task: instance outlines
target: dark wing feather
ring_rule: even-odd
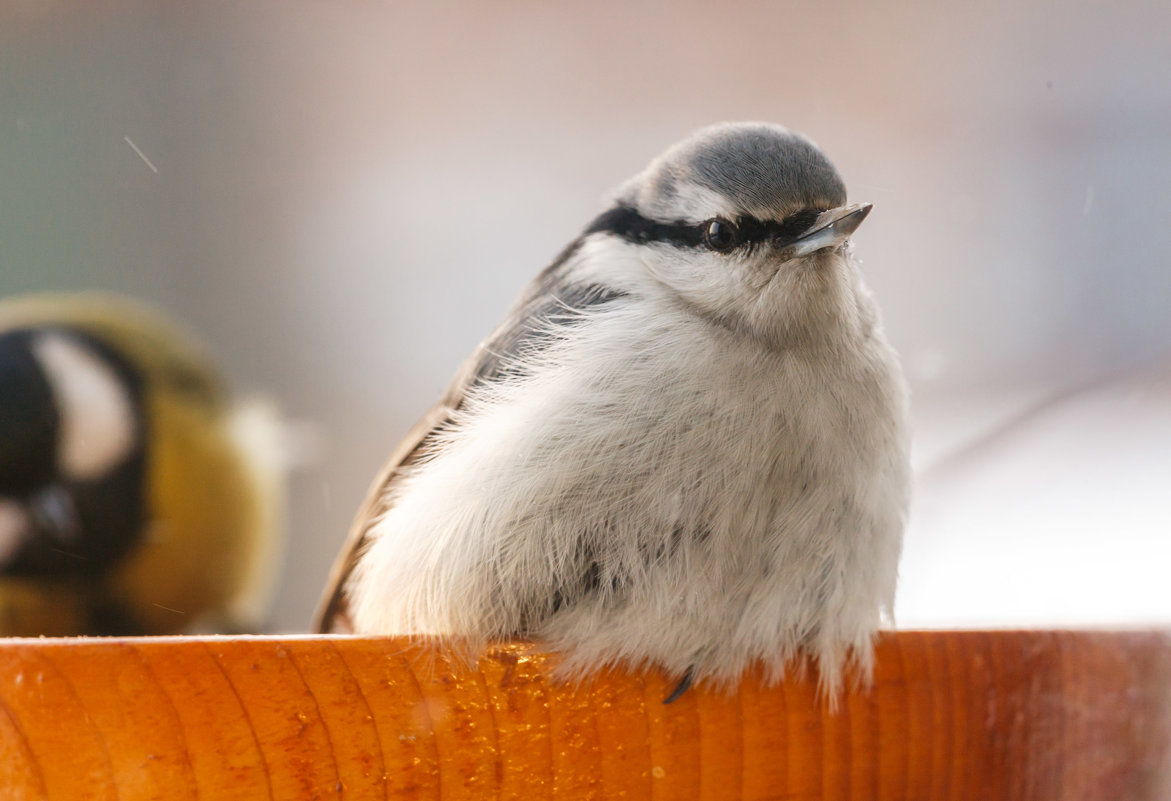
[[[368,531],[390,508],[390,491],[406,467],[418,460],[435,434],[449,424],[454,414],[462,405],[469,389],[477,385],[520,375],[517,366],[517,355],[534,353],[555,340],[553,329],[559,326],[572,326],[582,310],[618,299],[626,293],[597,284],[570,280],[563,267],[577,247],[576,241],[532,283],[505,320],[462,365],[441,399],[411,430],[395,450],[372,486],[352,526],[346,541],[334,565],[314,621],[314,631],[348,633],[353,631],[345,588],[365,545]]]

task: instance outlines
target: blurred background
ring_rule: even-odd
[[[691,129],[720,120],[777,121],[814,137],[839,167],[855,200],[874,201],[875,211],[854,239],[913,387],[919,486],[902,569],[898,622],[904,626],[1054,623],[1136,623],[1171,620],[1171,245],[1171,9],[1167,2],[815,3],[328,3],[9,2],[0,5],[0,296],[36,290],[106,289],[153,301],[200,332],[240,392],[268,395],[315,432],[314,458],[292,478],[289,544],[272,614],[274,631],[303,631],[351,518],[384,458],[521,289],[598,210],[606,193]]]

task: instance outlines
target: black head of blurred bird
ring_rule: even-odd
[[[0,635],[34,635],[171,633],[191,629],[246,629],[258,624],[276,552],[283,494],[274,415],[264,405],[233,405],[209,361],[174,324],[136,302],[99,294],[45,294],[0,300]]]

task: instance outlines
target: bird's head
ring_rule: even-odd
[[[816,146],[803,136],[771,123],[739,123],[706,127],[665,152],[619,190],[615,205],[595,221],[588,232],[612,234],[633,250],[649,274],[702,316],[780,347],[832,335],[857,323],[858,284],[848,245],[849,237],[870,211],[870,204],[846,202],[846,189],[836,169]]]

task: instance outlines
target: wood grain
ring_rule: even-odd
[[[425,643],[369,638],[184,638],[0,640],[0,799],[272,799],[278,801],[318,799],[928,799],[1171,799],[1171,634],[1166,631],[901,632],[880,638],[874,687],[845,696],[831,713],[808,680],[796,678],[770,688],[751,674],[730,694],[695,688],[670,706],[661,703],[673,687],[662,674],[610,671],[581,686],[564,686],[548,678],[552,658],[523,643],[495,648],[470,670]]]

